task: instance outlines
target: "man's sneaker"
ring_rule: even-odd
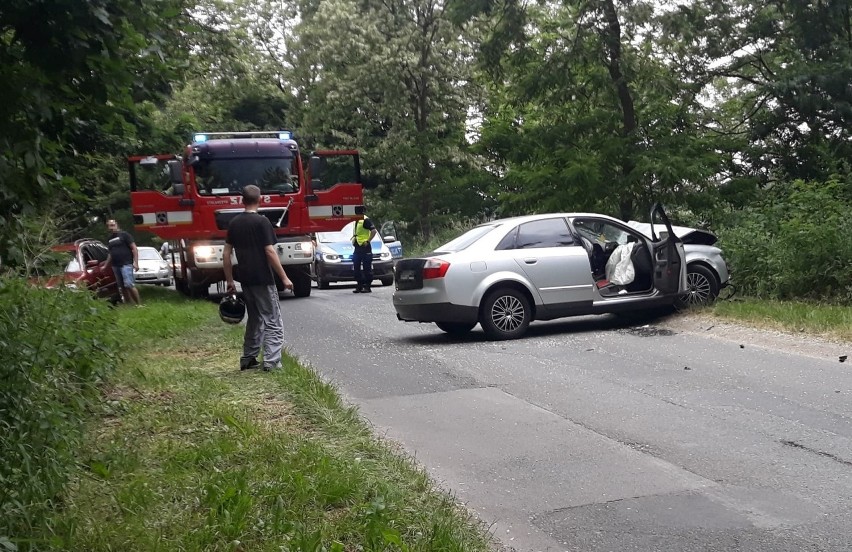
[[[240,363],[240,371],[251,369],[258,368],[260,365],[254,357],[249,359],[241,360]]]
[[[363,291],[361,287],[356,287],[353,291],[353,293],[362,293]]]
[[[264,363],[261,369],[265,372],[269,372],[276,371],[280,369],[280,364],[272,365],[274,364],[268,364]]]
[[[370,293],[372,292],[371,287],[368,286],[361,290],[361,293]]]

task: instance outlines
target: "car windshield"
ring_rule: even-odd
[[[434,250],[435,253],[444,252],[455,252],[464,250],[482,237],[490,232],[499,226],[499,224],[493,223],[489,223],[478,226],[472,229],[452,240]]]
[[[317,238],[318,242],[323,243],[329,243],[348,242],[352,238],[352,234],[347,234],[341,231],[342,232],[323,232],[317,234]]]
[[[606,221],[592,219],[586,220],[576,219],[574,222],[575,229],[583,236],[593,242],[597,242],[603,245],[608,242],[613,242],[619,244],[624,244],[628,242],[628,233],[622,229]]]
[[[293,173],[293,158],[260,158],[250,159],[242,158],[240,159],[221,159],[203,160],[195,165],[195,176],[199,194],[204,195],[230,195],[239,194],[246,185],[257,185],[263,194],[277,194],[292,193],[298,190],[298,178]]]
[[[317,241],[320,243],[337,243],[350,242],[353,236],[353,228],[351,223],[345,226],[343,230],[336,232],[323,232],[317,233]],[[377,233],[372,242],[382,242]]]
[[[161,256],[155,249],[151,248],[140,247],[138,250],[138,255],[140,260],[162,260]]]

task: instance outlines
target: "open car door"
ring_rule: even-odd
[[[307,192],[305,196],[310,224],[309,232],[338,231],[348,223],[357,219],[356,208],[363,204],[363,186],[361,181],[360,158],[357,150],[325,150],[313,152],[306,172]]]
[[[337,185],[342,184],[361,184],[360,156],[357,150],[323,150],[313,152],[310,158],[307,180],[310,184],[310,193],[315,193],[328,190]]]
[[[180,178],[181,163],[174,154],[162,154],[145,156],[132,156],[128,158],[128,165],[131,193],[131,203],[135,226],[137,230],[149,231],[164,239],[175,239],[181,236],[181,229],[193,220],[192,208],[193,202],[184,198],[185,187]]]
[[[687,289],[685,254],[682,241],[675,233],[667,215],[661,204],[657,203],[652,207],[650,216],[652,244],[653,272],[654,287],[660,292],[667,295],[685,293]],[[665,225],[666,231],[658,236],[655,229],[656,224]]]

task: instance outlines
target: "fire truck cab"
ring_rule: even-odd
[[[168,261],[173,265],[176,288],[182,293],[196,297],[207,296],[211,285],[216,284],[220,292],[224,292],[223,250],[229,222],[242,211],[241,194],[243,187],[252,184],[258,186],[262,193],[259,213],[267,217],[275,229],[277,239],[276,250],[282,265],[294,285],[293,294],[298,297],[309,296],[311,289],[310,268],[314,255],[311,237],[315,232],[338,230],[356,217],[355,208],[363,203],[359,152],[352,150],[318,151],[309,156],[306,164],[290,131],[268,132],[196,133],[182,155],[167,154],[129,157],[129,166],[132,210],[136,230],[151,232],[171,244]]]

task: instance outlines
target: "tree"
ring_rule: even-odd
[[[490,17],[495,23],[482,64],[490,84],[480,148],[490,156],[502,177],[498,194],[504,211],[595,209],[628,218],[655,200],[683,200],[710,185],[719,164],[718,152],[702,130],[703,112],[693,86],[680,80],[653,50],[653,5],[632,1],[628,9],[610,0],[593,0],[585,2],[569,1],[544,3],[524,9],[523,16],[511,19],[496,11]],[[520,9],[514,2],[506,1],[503,8],[513,13]],[[503,52],[499,57],[492,55],[496,49]]]
[[[479,170],[475,167],[465,139],[467,112],[472,97],[471,48],[461,29],[452,24],[442,2],[435,0],[327,0],[320,2],[303,2],[303,20],[296,28],[298,41],[291,52],[295,67],[292,81],[298,99],[304,102],[300,134],[315,145],[357,147],[364,151],[368,178],[379,184],[379,202],[388,205],[386,198],[393,197],[394,212],[420,229],[421,234],[431,236],[433,224],[456,217],[469,206],[481,206],[481,195],[473,185]]]
[[[122,134],[131,127],[130,120],[138,102],[168,92],[171,70],[165,60],[169,47],[177,42],[179,35],[169,34],[163,21],[183,17],[184,0],[44,0],[39,2],[8,0],[0,4],[0,81],[15,84],[0,89],[0,227],[0,255],[12,265],[23,262],[22,251],[13,246],[12,237],[24,229],[18,224],[58,194],[79,194],[82,188],[78,178],[62,169],[69,167],[68,159],[89,148],[93,138],[104,133]]]
[[[661,18],[662,28],[660,46],[670,53],[678,68],[707,86],[718,109],[715,127],[719,134],[742,144],[731,176],[751,178],[758,185],[794,178],[826,180],[833,174],[847,174],[846,162],[852,153],[852,87],[852,8],[847,0],[764,2],[745,0],[730,2],[714,0],[687,3]]]

